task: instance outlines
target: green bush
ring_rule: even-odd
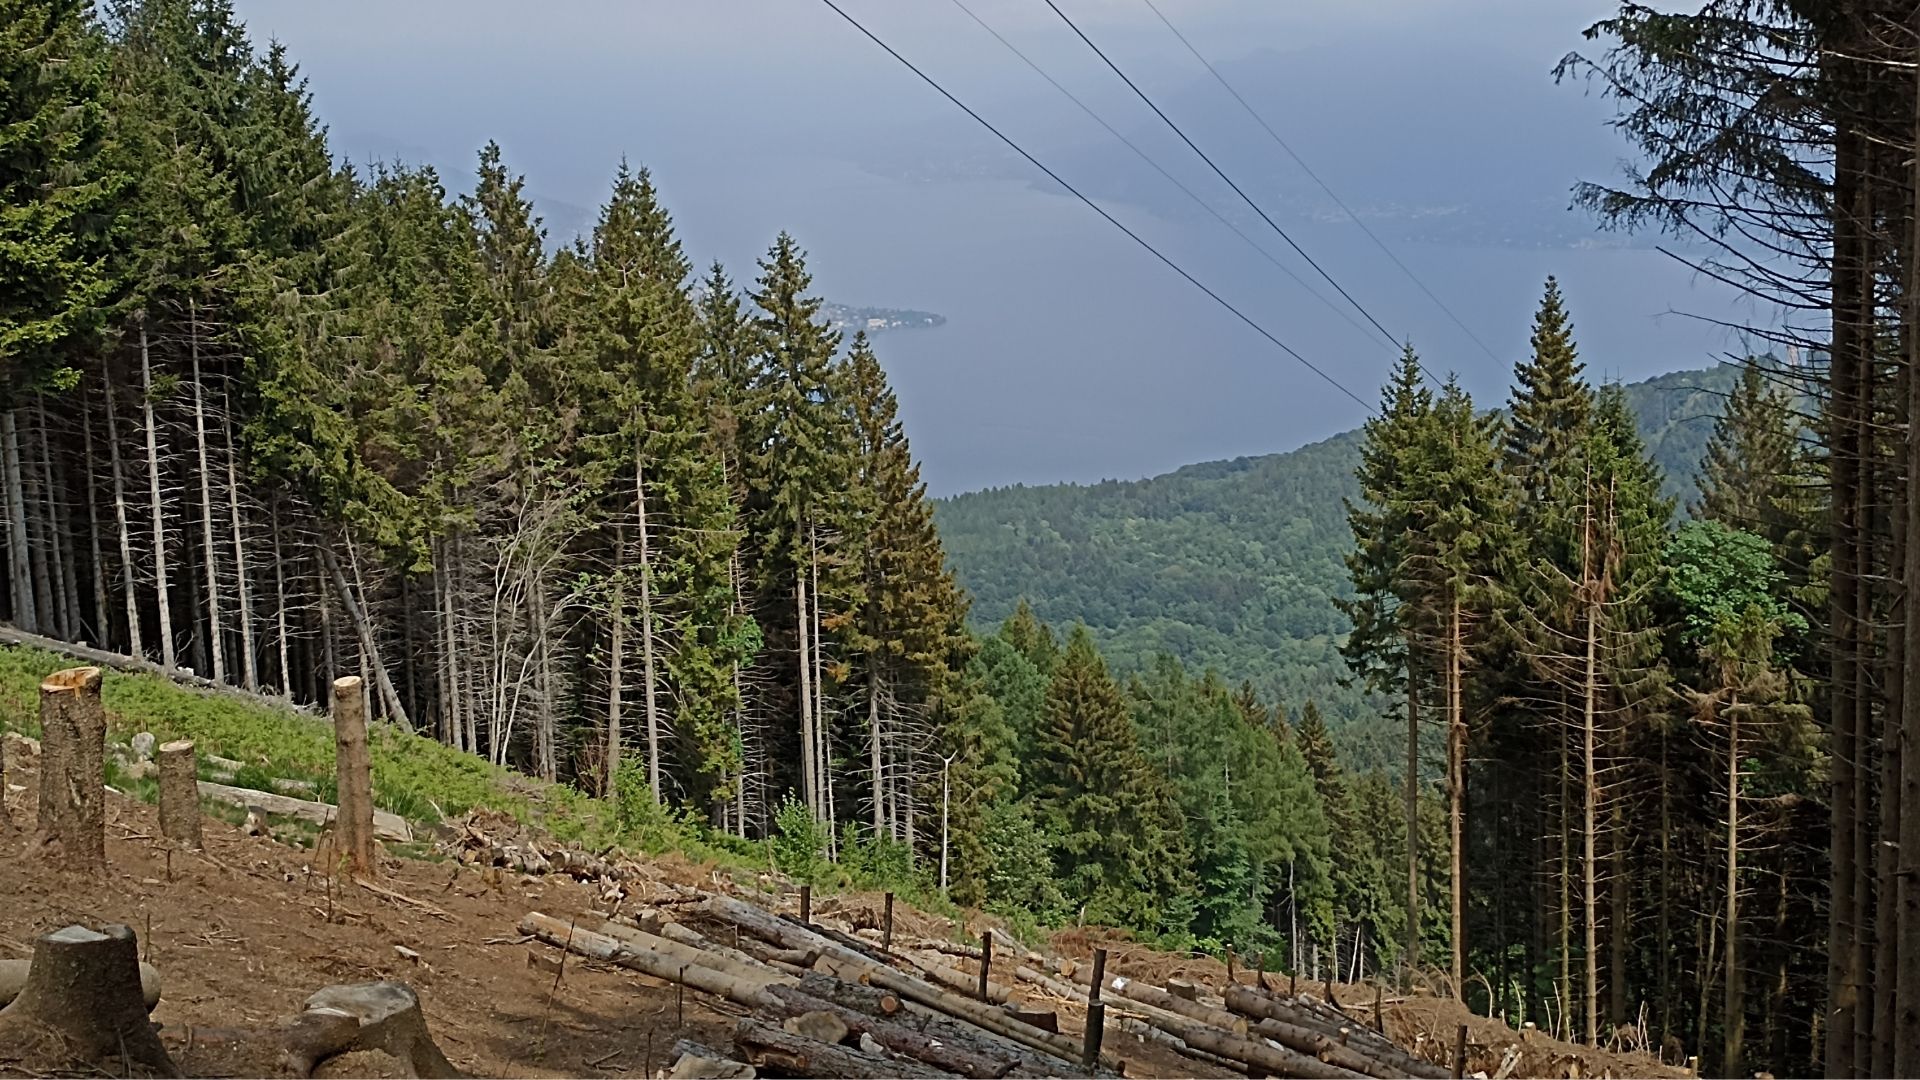
[[[826,857],[831,836],[826,825],[817,820],[809,809],[789,792],[785,797],[775,816],[775,835],[770,839],[772,858],[776,869],[797,881],[810,884],[821,884],[830,865]]]

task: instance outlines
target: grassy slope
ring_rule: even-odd
[[[107,671],[103,688],[112,740],[123,742],[139,731],[151,732],[161,740],[192,738],[202,752],[221,755],[258,767],[262,775],[312,780],[325,792],[332,791],[333,743],[331,728],[322,720],[281,705],[188,689],[154,676]],[[563,839],[599,844],[612,841],[615,828],[605,804],[560,785],[540,785],[428,739],[409,735],[387,725],[377,725],[370,734],[375,800],[381,807],[419,821],[435,820],[434,807],[451,817],[484,806],[540,825]],[[62,655],[38,650],[0,647],[0,728],[37,734],[37,685],[44,676],[75,663]]]

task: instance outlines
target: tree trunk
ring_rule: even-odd
[[[1738,1074],[1743,1054],[1745,1015],[1743,976],[1739,952],[1738,863],[1739,784],[1740,780],[1739,705],[1736,696],[1725,711],[1728,722],[1729,753],[1727,776],[1727,801],[1725,931],[1724,945],[1725,987],[1723,1071],[1730,1075]]]
[[[112,359],[106,358],[102,365],[109,457],[118,541],[129,654],[144,658],[144,645],[137,599],[136,577],[132,552],[128,508],[120,452],[121,445],[111,371]]]
[[[130,927],[108,924],[99,932],[75,925],[43,935],[36,941],[27,980],[18,997],[0,1013],[0,1045],[23,1046],[33,1035],[33,1024],[55,1033],[66,1055],[106,1073],[132,1075],[136,1064],[158,1077],[180,1076],[149,1019],[142,984],[137,941]],[[118,1059],[119,1068],[110,1071],[99,1067],[111,1059]]]
[[[87,505],[90,574],[93,597],[93,639],[101,648],[111,650],[113,646],[109,602],[101,540],[101,526],[98,503],[94,489],[97,472],[91,412],[82,396],[80,407],[82,422],[84,469],[79,486]]]
[[[277,493],[271,502],[271,517],[270,526],[272,535],[275,595],[276,645],[281,694],[291,701],[293,694],[293,679],[289,658],[289,632],[282,543],[280,533],[279,497]]]
[[[1451,598],[1448,635],[1448,726],[1447,739],[1449,806],[1451,915],[1452,939],[1450,975],[1456,998],[1465,1001],[1466,908],[1465,799],[1465,748],[1466,726],[1463,712],[1461,603],[1456,591]]]
[[[879,839],[891,826],[891,817],[886,806],[885,789],[886,782],[882,761],[882,741],[879,674],[877,668],[880,662],[878,655],[871,655],[868,662],[876,669],[869,672],[868,687],[868,718],[870,742],[870,763],[872,786],[872,822],[874,839]]]
[[[625,616],[623,587],[624,525],[616,525],[612,574],[613,586],[609,616],[610,633],[605,776],[605,793],[615,795],[615,782],[621,764],[622,748],[622,708]]]
[[[1920,588],[1920,498],[1914,498],[1912,486],[1920,481],[1920,155],[1916,155],[1912,176],[1913,198],[1904,302],[1908,329],[1904,405],[1907,418],[1905,457],[1907,483],[1904,496],[1905,538],[1901,576],[1903,691],[1896,744],[1899,761],[1898,801],[1901,808],[1893,851],[1906,871],[1896,876],[1894,896],[1881,899],[1896,906],[1896,984],[1893,990],[1893,1063],[1888,1075],[1920,1075],[1920,884],[1914,873],[1920,866],[1920,620],[1920,603],[1915,602],[1915,590]],[[1916,69],[1914,141],[1920,145],[1920,72]]]
[[[350,676],[334,680],[331,708],[335,736],[337,794],[339,811],[335,829],[338,856],[346,860],[350,876],[378,877],[379,867],[375,856],[373,812],[364,684],[360,678]]]
[[[39,712],[42,728],[37,848],[58,859],[65,869],[100,875],[105,870],[103,772],[107,716],[101,699],[102,669],[95,667],[81,667],[55,672],[39,684]]]
[[[317,545],[320,556],[349,621],[352,625],[388,713],[404,728],[411,731],[413,726],[382,662],[373,635],[371,626],[353,595],[352,590],[330,546],[324,542]]]
[[[157,435],[153,398],[154,390],[148,330],[143,316],[139,334],[142,377],[142,398],[149,484],[149,509],[152,526],[154,582],[159,626],[162,667],[170,670],[177,667],[171,613]]]
[[[1659,887],[1659,908],[1657,920],[1657,938],[1659,1001],[1655,1045],[1662,1046],[1671,1029],[1672,1001],[1671,979],[1672,967],[1671,947],[1671,877],[1673,870],[1671,855],[1671,794],[1668,758],[1668,736],[1663,730],[1659,736],[1658,774],[1660,810],[1659,842],[1660,858]]]
[[[1407,690],[1406,713],[1407,725],[1406,762],[1404,778],[1404,806],[1406,835],[1407,911],[1407,942],[1402,989],[1410,987],[1414,970],[1419,967],[1421,954],[1421,892],[1420,883],[1418,801],[1420,764],[1418,690],[1413,651],[1409,642],[1407,669]]]
[[[1585,618],[1586,647],[1584,673],[1582,727],[1583,777],[1583,841],[1582,898],[1585,959],[1584,1011],[1585,1033],[1589,1045],[1598,1046],[1598,996],[1596,812],[1599,795],[1595,756],[1597,696],[1599,692],[1597,642],[1598,624],[1601,613],[1598,574],[1593,570],[1591,487],[1590,481],[1586,527],[1583,531],[1583,585],[1587,594]]]
[[[242,667],[242,686],[249,691],[256,691],[259,685],[254,636],[252,603],[245,546],[245,534],[237,472],[238,451],[234,443],[231,416],[231,393],[227,397],[227,416],[225,423],[227,450],[227,486],[238,611]]]
[[[49,566],[58,559],[59,538],[54,512],[53,482],[47,451],[47,440],[43,412],[36,407],[33,429],[38,438],[27,442],[30,450],[36,442],[39,453],[23,463],[23,472],[32,488],[29,497],[29,554],[38,616],[52,635],[63,639],[67,637],[56,579],[57,571]]]
[[[798,648],[802,784],[808,809],[817,820],[823,817],[818,799],[815,719],[812,708],[813,702],[808,627],[807,579],[805,573],[797,570],[795,585],[796,617]]]
[[[212,499],[211,467],[209,461],[204,387],[201,373],[197,308],[189,301],[190,368],[194,399],[194,412],[201,508],[202,550],[211,668],[210,677],[217,683],[226,683],[226,665],[216,547],[213,526],[214,513]]]
[[[199,849],[202,845],[201,813],[197,785],[195,744],[190,741],[172,741],[160,745],[157,750],[159,819],[162,835],[190,849]]]
[[[636,452],[635,467],[635,493],[638,531],[640,627],[644,686],[643,695],[648,745],[648,781],[655,803],[662,802],[660,725],[658,708],[655,645],[653,625],[651,557],[643,460]]]
[[[1831,838],[1825,1065],[1827,1077],[1849,1077],[1856,1072],[1853,1035],[1859,988],[1851,967],[1856,937],[1854,888],[1858,859],[1854,844],[1855,764],[1859,752],[1854,701],[1857,665],[1856,542],[1858,527],[1858,342],[1865,329],[1857,325],[1861,275],[1866,269],[1860,238],[1865,228],[1861,141],[1843,128],[1836,138],[1833,199],[1834,213],[1829,419],[1834,451],[1830,456],[1831,514],[1830,638],[1832,662],[1829,701],[1831,716]]]
[[[734,1035],[735,1045],[749,1063],[758,1068],[796,1075],[831,1076],[860,1080],[879,1080],[883,1078],[946,1077],[954,1074],[905,1059],[876,1056],[795,1034],[751,1018],[743,1018],[737,1023]]]
[[[54,470],[52,432],[47,419],[45,400],[44,395],[36,400],[36,416],[40,434],[42,483],[46,498],[45,522],[49,538],[49,556],[58,590],[55,604],[62,635],[67,641],[77,641],[81,636],[78,578],[70,518],[70,483],[63,483]]]
[[[27,633],[38,633],[40,629],[32,586],[26,504],[18,434],[17,409],[10,408],[0,412],[0,469],[3,469],[9,528],[8,543],[13,620],[16,626]]]

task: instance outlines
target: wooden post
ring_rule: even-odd
[[[800,888],[800,921],[806,925],[811,925],[811,885],[802,884]]]
[[[1459,1024],[1457,1031],[1451,1074],[1452,1080],[1461,1080],[1465,1075],[1467,1046],[1468,1028],[1466,1024]]]
[[[180,740],[163,743],[157,750],[160,825],[163,836],[191,849],[202,847],[202,830],[197,778],[195,746],[192,741]]]
[[[979,975],[979,996],[982,1001],[989,1001],[989,979],[993,942],[991,930],[982,932],[981,939],[981,946],[982,950]]]
[[[1104,948],[1096,948],[1091,983],[1088,998],[1088,1008],[1082,1057],[1082,1065],[1092,1070],[1099,1061],[1104,1031],[1104,1003],[1101,999],[1101,992],[1104,984],[1107,953]]]
[[[1375,990],[1374,1011],[1373,1019],[1375,1030],[1384,1034],[1383,1005],[1383,991],[1380,985],[1376,984]]]
[[[38,845],[42,851],[57,851],[67,868],[92,872],[105,869],[103,776],[106,717],[101,697],[102,673],[98,667],[81,667],[55,672],[40,684],[40,714],[43,740],[38,807]]]
[[[885,903],[883,927],[883,951],[890,953],[893,936],[893,918],[895,895],[892,891],[887,891],[885,895]]]
[[[356,676],[346,676],[333,681],[331,706],[336,738],[336,766],[338,814],[335,826],[337,850],[347,861],[350,875],[377,876],[378,867],[374,852],[373,812],[369,756],[366,726],[366,704],[362,679]]]
[[[1227,981],[1230,983],[1237,981],[1236,976],[1236,957],[1235,950],[1229,946],[1226,950]]]

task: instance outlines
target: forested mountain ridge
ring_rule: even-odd
[[[1213,667],[1231,683],[1249,679],[1262,694],[1296,711],[1309,697],[1319,702],[1354,763],[1370,767],[1392,763],[1394,734],[1360,688],[1342,685],[1350,676],[1337,648],[1349,625],[1332,601],[1351,592],[1343,559],[1352,542],[1343,507],[1358,494],[1359,431],[1351,431],[1285,453],[1196,464],[1145,480],[996,488],[939,501],[937,519],[954,571],[973,599],[973,617],[984,625],[1000,621],[1024,598],[1049,622],[1085,621],[1117,669],[1142,670],[1160,653],[1170,653],[1193,667]],[[1664,471],[1665,491],[1683,506],[1693,497],[1695,472],[1738,368],[1726,366],[1675,372],[1625,386],[1628,402],[1653,457]]]

